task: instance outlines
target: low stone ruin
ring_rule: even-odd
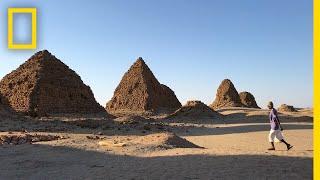
[[[189,119],[200,120],[215,119],[222,118],[222,115],[206,105],[200,101],[188,101],[187,103],[175,112],[167,117],[167,119]]]

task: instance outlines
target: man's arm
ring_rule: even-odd
[[[283,129],[281,125],[280,121],[277,115],[277,113],[275,117],[276,117],[276,120],[282,132]]]
[[[282,132],[283,128],[282,127],[279,119],[277,115],[276,118],[276,119],[278,123],[281,130]]]

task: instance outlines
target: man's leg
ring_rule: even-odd
[[[275,150],[274,143],[275,142],[271,142],[271,146],[273,146],[267,150]]]
[[[287,150],[289,150],[294,146],[292,146],[284,140],[281,130],[278,130],[277,135],[276,134],[277,139],[281,139],[279,140],[284,143],[287,147]]]
[[[275,150],[274,143],[274,139],[276,135],[276,131],[274,130],[270,130],[269,136],[268,137],[269,141],[271,144],[271,148],[267,149],[270,150]]]
[[[287,148],[287,150],[290,150],[293,146],[288,143],[283,139],[281,140],[280,141],[286,144]]]
[[[279,140],[287,145],[288,146],[289,145],[291,144],[289,144],[283,139],[281,140]]]

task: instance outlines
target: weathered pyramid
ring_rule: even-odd
[[[245,107],[241,102],[239,95],[236,89],[233,84],[229,79],[224,79],[226,80],[223,80],[219,87],[217,91],[216,98],[212,104],[210,106],[211,108],[215,108],[234,107]]]
[[[213,119],[222,118],[222,115],[206,105],[200,101],[188,101],[187,104],[186,104],[176,111],[167,117],[167,119],[185,119],[200,120],[204,120]]]
[[[8,102],[14,110],[25,113],[32,116],[43,116],[58,113],[78,113],[83,114],[106,113],[103,107],[97,103],[89,86],[85,85],[79,76],[66,65],[46,50],[37,53],[18,68],[7,75],[0,81],[0,90],[2,95],[6,98]]]
[[[113,114],[142,115],[140,114],[169,113],[173,112],[182,106],[181,104],[172,90],[168,87],[164,85],[160,84],[149,68],[145,63],[141,56],[131,67],[125,74],[122,79],[120,83],[116,89],[112,98],[106,105],[106,109],[109,113]]]
[[[278,109],[279,112],[298,112],[294,107],[286,104],[282,104]]]
[[[257,104],[253,95],[249,92],[241,92],[240,94],[239,92],[240,99],[242,103],[243,104],[247,107],[252,108],[257,108],[261,109],[260,108]]]

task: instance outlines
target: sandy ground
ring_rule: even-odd
[[[69,138],[60,140],[18,145],[0,145],[0,179],[312,179],[313,165],[313,110],[303,109],[296,113],[280,113],[280,119],[283,123],[285,140],[294,146],[291,150],[287,151],[284,144],[276,143],[276,151],[266,151],[270,147],[267,137],[270,127],[268,123],[268,111],[242,108],[232,108],[218,111],[226,116],[223,121],[201,120],[197,121],[184,119],[178,120],[149,120],[154,123],[144,122],[128,124],[115,124],[109,121],[102,121],[102,126],[99,118],[76,118],[26,119],[13,121],[5,120],[0,120],[0,135],[8,135],[43,134],[60,135]],[[153,146],[133,143],[145,135],[163,131],[170,131],[203,148],[168,148],[158,145]],[[124,143],[125,147],[107,147],[98,145],[98,141],[104,141]],[[95,127],[91,125],[99,122]]]

